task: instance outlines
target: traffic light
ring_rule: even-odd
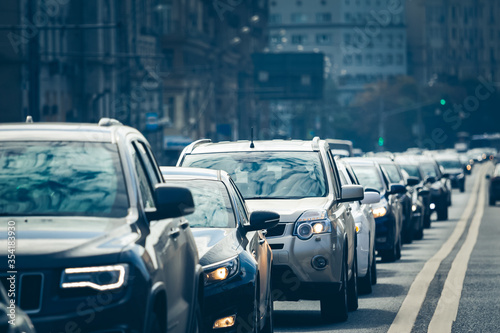
[[[445,99],[441,99],[440,102],[441,105],[444,106],[446,105],[446,100]]]
[[[384,139],[383,137],[379,137],[378,142],[378,144],[381,148],[384,144]]]

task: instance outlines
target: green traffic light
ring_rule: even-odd
[[[446,100],[445,99],[441,99],[440,101],[441,105],[444,105],[442,106],[446,105]]]
[[[384,140],[381,136],[380,138],[379,136],[378,143],[379,146],[383,146],[384,144]]]

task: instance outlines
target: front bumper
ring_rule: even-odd
[[[377,251],[386,250],[393,250],[395,243],[395,221],[393,216],[389,213],[384,216],[375,219],[376,227],[375,247]]]

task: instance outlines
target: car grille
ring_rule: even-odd
[[[279,224],[275,227],[267,230],[266,238],[280,236],[284,234],[286,226],[286,224]]]
[[[43,283],[43,274],[39,273],[18,273],[16,276],[16,289],[15,293],[17,306],[18,306],[27,313],[35,313],[41,310]],[[1,275],[1,282],[8,294],[10,286],[10,282],[6,279],[11,275]]]

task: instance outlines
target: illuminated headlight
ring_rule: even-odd
[[[356,223],[355,226],[356,233],[359,233],[362,229],[362,224],[360,223]]]
[[[68,268],[63,271],[61,281],[61,287],[65,289],[70,288],[90,288],[101,291],[117,289],[126,285],[129,268],[127,264],[121,264],[119,265],[93,267]]]
[[[468,167],[466,167],[468,171],[471,171],[472,167],[470,164],[468,165],[466,166]]]
[[[372,211],[374,218],[377,218],[385,216],[387,213],[387,209],[384,207],[380,207],[372,209]]]
[[[236,319],[236,315],[231,315],[233,316],[230,316],[222,318],[216,320],[213,325],[213,329],[217,329],[226,328],[234,326]]]
[[[207,285],[225,280],[233,276],[238,272],[239,268],[239,261],[237,256],[229,259],[225,261],[210,265],[205,266],[203,267],[205,275],[205,285]]]
[[[412,206],[412,210],[414,213],[417,209],[417,206],[418,205],[414,204]]]
[[[436,208],[436,205],[433,203],[430,204],[430,209],[433,210]]]
[[[318,234],[331,232],[332,228],[331,221],[327,217],[326,211],[307,211],[302,214],[297,221],[295,226],[294,235],[298,237],[299,239],[306,240],[312,237],[313,234]]]

